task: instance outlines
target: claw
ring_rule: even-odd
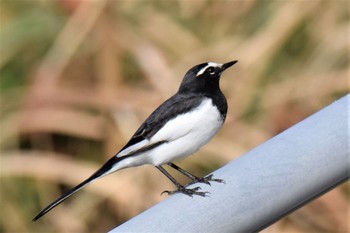
[[[166,190],[162,192],[161,195],[163,195],[165,193],[169,194],[167,195],[172,195],[170,193],[171,191]]]
[[[199,192],[198,190],[202,189],[200,187],[196,187],[191,189],[186,188],[183,186],[179,186],[177,190],[172,191],[168,191],[168,190],[162,192],[161,195],[165,193],[168,193],[166,194],[171,195],[177,193],[182,193],[187,195],[191,197],[194,195],[196,195],[204,197],[208,196],[206,194],[210,192]]]
[[[225,181],[221,179],[219,179],[213,178],[213,174],[209,175],[205,177],[199,177],[197,178],[187,185],[185,186],[188,186],[195,183],[204,183],[210,185],[212,184],[209,182],[213,182],[224,183],[225,185]]]
[[[182,193],[191,197],[193,197],[193,195],[204,196],[202,197],[207,197],[209,192],[203,192],[197,191],[201,189],[200,187],[190,188],[185,188],[192,184],[197,183],[204,183],[210,185],[211,185],[210,181],[211,182],[225,183],[225,181],[221,179],[219,179],[213,178],[213,175],[212,174],[205,177],[197,177],[190,183],[184,186],[180,185],[177,185],[178,190],[170,191],[166,190],[161,193],[162,196],[165,192],[166,193],[169,195],[171,195],[177,193]]]
[[[225,180],[221,179],[215,179],[211,180],[214,181],[220,183],[226,184]]]

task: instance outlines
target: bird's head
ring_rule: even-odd
[[[223,71],[235,64],[238,61],[232,61],[222,64],[221,63],[209,62],[200,64],[193,67],[186,73],[180,86],[179,91],[185,92],[186,91],[205,91],[214,89],[219,88],[219,80]]]

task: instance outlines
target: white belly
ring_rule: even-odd
[[[145,139],[133,147],[137,148],[149,145],[162,141],[168,141],[151,150],[132,156],[121,161],[120,163],[116,164],[112,171],[118,170],[126,167],[135,166],[146,164],[160,165],[191,155],[207,143],[218,131],[221,127],[224,121],[216,107],[213,106],[211,99],[209,98],[204,101],[194,110],[188,113],[182,114],[166,123],[150,140]],[[118,156],[123,156],[123,152]]]

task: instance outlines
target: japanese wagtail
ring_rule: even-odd
[[[210,184],[209,181],[220,182],[224,181],[220,179],[214,179],[212,175],[205,177],[197,177],[175,165],[172,161],[183,158],[192,154],[198,150],[210,140],[218,131],[222,126],[225,120],[227,112],[227,101],[220,89],[219,83],[222,72],[236,63],[238,61],[233,61],[223,64],[211,62],[199,64],[190,69],[185,75],[177,93],[171,97],[158,107],[144,122],[138,129],[126,145],[98,170],[87,179],[60,197],[40,212],[32,221],[35,221],[75,193],[96,179],[125,168],[148,164],[152,164],[164,174],[178,188],[174,191],[164,191],[163,193],[171,194],[180,192],[190,196],[195,195],[206,196],[206,192],[199,192],[199,187],[193,188],[187,188],[187,185],[182,185],[165,170],[162,165],[166,164],[188,177],[192,180],[191,184],[199,182]]]

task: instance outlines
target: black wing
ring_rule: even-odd
[[[150,139],[153,136],[170,120],[176,117],[177,115],[185,113],[199,106],[203,98],[203,96],[196,94],[197,95],[185,94],[176,94],[167,100],[154,111],[144,122],[138,129],[126,145],[120,150],[118,154],[129,147],[134,145],[146,139]]]

